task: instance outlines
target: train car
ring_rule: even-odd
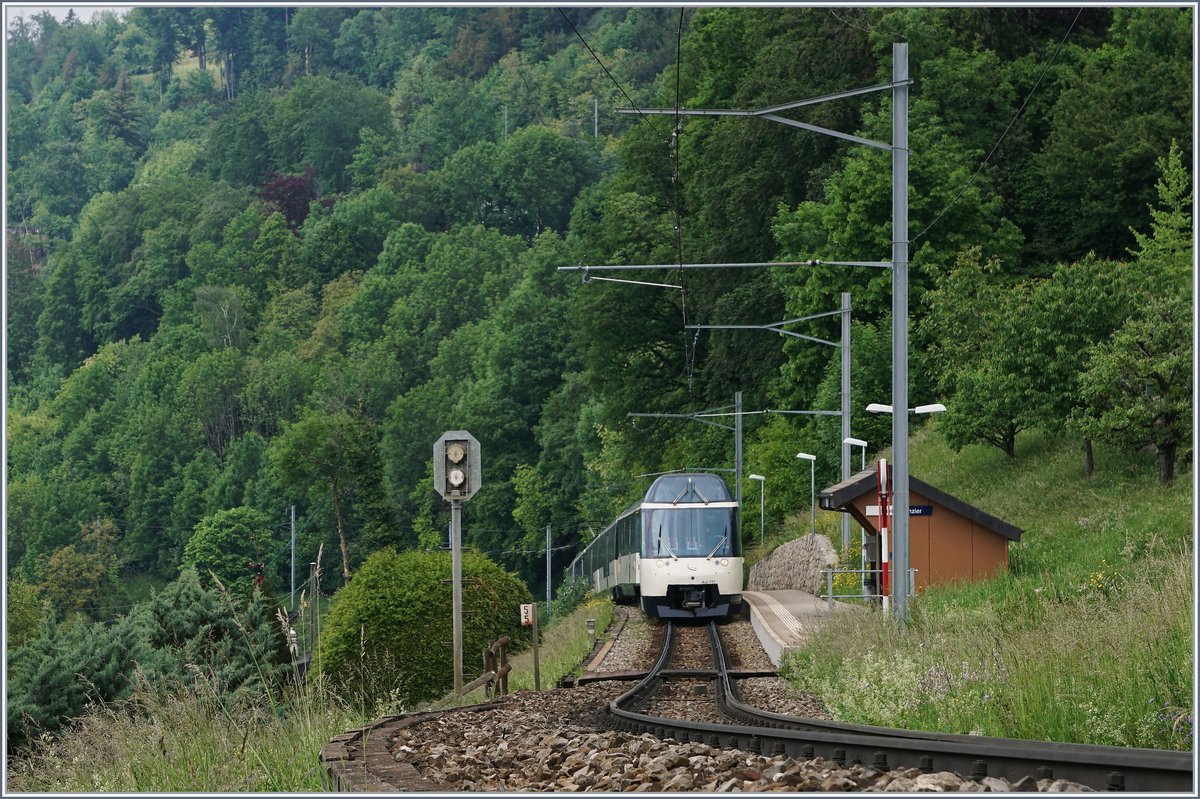
[[[738,508],[722,478],[709,473],[663,475],[655,480],[641,501],[628,508],[599,533],[571,565],[572,576],[588,578],[594,592],[609,593],[617,603],[639,602],[643,612],[652,617],[722,617],[737,612],[741,602],[743,563],[738,524]]]

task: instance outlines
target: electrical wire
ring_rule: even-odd
[[[577,37],[600,67],[642,119],[647,122],[656,133],[661,137],[662,133],[649,117],[644,114],[612,74],[580,33],[562,8],[558,8],[557,10]]]
[[[640,19],[644,19],[660,29],[666,32],[670,31],[669,27],[661,23],[651,15],[641,13],[646,10],[653,11],[656,9],[646,9],[634,7],[628,9],[628,13]]]
[[[688,395],[692,396],[694,368],[694,351],[689,341],[687,330],[688,323],[686,293],[686,277],[682,268],[683,260],[681,230],[681,211],[680,138],[682,131],[681,100],[681,43],[685,9],[680,8],[676,32],[675,95],[675,121],[671,139],[672,183],[672,200],[674,219],[674,241],[677,258],[677,262],[680,266],[679,277],[681,288],[681,310],[683,322],[683,338]]]
[[[1037,89],[1049,69],[1054,63],[1084,8],[1080,7],[1054,52],[1040,73],[1034,85],[994,145],[967,182],[954,197],[935,217],[924,229],[910,240],[910,244],[914,243],[927,233],[957,202],[967,190],[973,185],[986,164],[995,153],[1001,143],[1013,127]]]
[[[826,10],[833,16],[845,25],[866,33],[870,34],[874,33],[872,28],[865,28],[851,21],[840,16],[834,9],[831,8]]]

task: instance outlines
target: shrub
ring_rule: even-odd
[[[358,571],[350,585],[338,592],[320,634],[315,668],[360,693],[398,691],[409,704],[433,699],[453,688],[451,554],[436,552],[397,552],[390,548],[372,554]],[[519,624],[519,605],[533,601],[525,584],[478,552],[463,554],[463,643],[465,680],[480,672],[482,649],[502,635],[511,636],[514,650],[529,640],[530,631]]]
[[[559,587],[553,605],[553,613],[555,617],[561,618],[567,616],[587,598],[591,591],[590,581],[584,577],[572,578],[568,571]]]
[[[273,695],[280,689],[288,660],[283,634],[257,591],[245,606],[212,589],[204,589],[192,568],[161,592],[112,623],[81,623],[69,627],[45,625],[41,636],[11,654],[9,669],[7,718],[10,750],[43,733],[56,731],[67,719],[81,715],[89,703],[126,699],[139,671],[148,685],[163,686],[174,680],[201,678],[218,689],[225,701],[247,693]]]

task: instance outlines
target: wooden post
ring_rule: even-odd
[[[540,674],[539,651],[538,605],[534,603],[532,616],[533,622],[532,626],[533,644],[534,677],[535,681],[535,690],[540,692]]]
[[[500,639],[499,656],[499,672],[501,676],[500,685],[501,691],[501,695],[508,696],[508,675],[510,670],[508,666],[507,657],[507,649],[508,636],[505,636]]]
[[[490,646],[483,647],[483,674],[491,673],[495,674],[497,670],[495,657]],[[485,689],[485,696],[489,698],[495,693],[493,686],[494,680],[487,682]]]

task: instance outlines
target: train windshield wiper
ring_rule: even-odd
[[[728,538],[728,528],[726,528],[726,531],[722,538],[708,555],[705,559],[711,559],[716,553],[726,542]]]
[[[678,556],[674,553],[666,542],[662,539],[662,525],[660,524],[658,531],[658,542],[659,554],[661,554],[662,549],[665,548],[667,552],[672,558],[677,560]]]

